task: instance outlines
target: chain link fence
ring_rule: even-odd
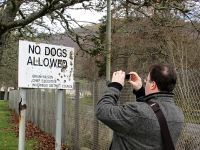
[[[106,81],[99,81],[97,82],[88,82],[80,83],[76,82],[74,90],[65,90],[64,94],[63,107],[62,139],[62,142],[67,145],[70,149],[75,150],[108,150],[112,138],[112,134],[111,130],[96,119],[94,111],[95,110],[97,101],[99,100],[106,87]],[[184,112],[185,120],[184,128],[177,144],[177,150],[199,150],[200,148],[200,77],[200,70],[191,70],[189,71],[183,71],[178,74],[178,83],[176,88],[174,92],[175,94],[175,100],[176,104],[180,106]],[[56,122],[56,102],[57,94],[56,90],[38,89],[27,89],[26,95],[27,99],[27,117],[26,119],[31,121],[42,130],[54,136],[55,136]],[[136,100],[132,93],[131,87],[127,84],[123,90],[123,93],[120,98],[120,104],[128,103]],[[11,91],[9,98],[9,104],[10,108],[18,112],[18,103],[20,100],[19,95],[19,91]]]
[[[189,70],[179,71],[178,76],[178,83],[175,90],[175,101],[178,106],[181,107],[184,113],[185,121],[184,130],[183,128],[182,134],[177,145],[177,149],[194,150],[199,150],[200,148],[200,69],[193,69]]]

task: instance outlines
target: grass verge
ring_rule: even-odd
[[[11,121],[11,112],[8,107],[8,101],[6,101],[0,100],[0,150],[17,150],[18,148],[18,138],[14,131],[14,125]],[[37,144],[37,140],[33,139],[31,139],[26,141],[25,149],[28,150],[33,150]]]

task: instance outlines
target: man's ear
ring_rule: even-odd
[[[157,85],[155,81],[152,81],[150,88],[152,90],[153,90],[157,89]]]

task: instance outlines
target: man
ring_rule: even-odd
[[[136,94],[137,101],[135,102],[123,105],[118,105],[118,100],[122,89],[124,85],[125,76],[125,72],[121,71],[114,72],[112,78],[112,82],[108,84],[108,87],[105,92],[103,96],[97,105],[96,114],[97,118],[113,130],[113,137],[111,145],[109,150],[160,150],[164,149],[164,147],[160,131],[160,128],[158,120],[154,112],[150,106],[145,102],[149,100],[158,103],[166,119],[172,140],[175,146],[181,131],[184,120],[183,112],[175,105],[172,92],[175,86],[177,77],[174,69],[167,65],[153,65],[150,69],[150,71],[147,77],[146,81],[145,90],[142,86],[142,81],[136,72],[130,72],[131,76],[134,76],[134,79],[127,81],[133,86],[133,93]]]

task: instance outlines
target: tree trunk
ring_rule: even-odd
[[[8,34],[2,34],[4,35],[0,35],[0,65],[1,67],[1,63],[3,55],[3,51],[6,46],[5,42],[6,44],[6,35]]]
[[[6,25],[11,22],[14,21],[14,20],[22,2],[22,0],[8,0],[6,6],[4,10],[3,7],[0,11],[0,64],[1,62],[3,53],[3,49],[5,48],[6,37],[7,37],[6,35],[9,31],[11,29],[6,28]]]

